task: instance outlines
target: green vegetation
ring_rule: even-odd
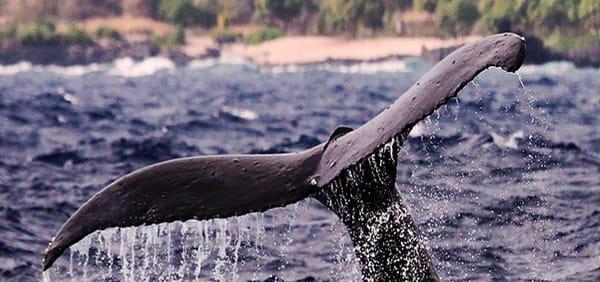
[[[465,34],[468,33],[475,22],[479,17],[479,13],[476,6],[470,0],[451,0],[439,2],[436,7],[435,14],[436,24],[439,29],[446,34],[455,35]]]
[[[55,27],[53,23],[46,21],[40,21],[32,24],[21,29],[17,33],[17,37],[19,41],[26,45],[49,45],[53,44],[57,42],[57,37],[55,33]]]
[[[313,10],[315,6],[312,1],[298,0],[256,0],[256,7],[258,16],[264,20],[269,20],[276,19],[283,22],[287,22],[296,17],[305,9],[309,10]]]
[[[89,35],[86,32],[79,28],[75,26],[72,26],[64,33],[63,37],[66,42],[71,44],[82,45],[88,45],[92,43],[93,42]]]
[[[130,2],[125,0],[112,0],[105,3],[78,5],[52,0],[38,0],[32,5],[14,0],[11,5],[17,6],[29,16],[25,17],[0,9],[0,16],[12,22],[22,23],[37,15],[52,19],[58,19],[67,14],[67,19],[82,19],[96,15],[91,8],[98,8],[101,16],[132,14],[167,22],[180,27],[172,34],[154,38],[161,45],[176,46],[185,41],[184,29],[189,27],[202,29],[222,43],[241,39],[238,33],[231,31],[240,25],[254,25],[278,28],[260,30],[249,35],[246,40],[250,43],[256,43],[282,36],[286,33],[293,34],[317,34],[340,35],[358,37],[384,35],[437,36],[462,36],[474,34],[487,34],[511,30],[537,36],[549,46],[561,50],[570,46],[593,46],[600,35],[600,0],[403,0],[187,0],[138,0]],[[57,41],[53,25],[47,22],[37,22],[16,30],[7,28],[0,30],[0,40],[13,37],[27,44],[50,44]],[[120,38],[118,31],[103,27],[94,32],[94,38]],[[80,43],[88,41],[79,30],[65,33],[65,38]],[[561,37],[565,37],[565,43],[559,43]],[[0,0],[0,6],[5,2]]]
[[[324,0],[321,4],[321,13],[319,14],[317,30],[321,33],[328,34],[346,32],[355,36],[364,34],[366,30],[372,30],[382,29],[384,22],[384,16],[386,13],[386,7],[382,1],[371,0],[357,1]]]
[[[158,17],[177,25],[183,25],[185,26],[196,25],[204,27],[210,27],[215,25],[216,21],[216,15],[214,11],[211,11],[206,7],[195,5],[189,0],[160,0],[156,13]]]
[[[40,21],[19,28],[11,27],[0,28],[0,42],[10,39],[15,39],[19,42],[25,45],[36,46],[53,45],[62,41],[69,44],[86,45],[93,43],[93,41],[87,33],[74,25],[69,27],[67,31],[63,34],[56,33],[54,23],[47,21]]]
[[[11,27],[1,27],[0,30],[0,42],[2,42],[7,39],[13,38],[17,35],[16,34],[17,31],[15,27],[9,26]]]
[[[243,38],[242,34],[229,29],[225,29],[221,31],[217,28],[213,28],[209,33],[210,36],[218,42],[221,43],[229,43],[237,41]]]
[[[94,30],[94,36],[98,38],[116,39],[120,39],[121,37],[120,33],[115,29],[108,27],[100,26]]]
[[[152,40],[153,43],[162,46],[171,48],[183,45],[186,43],[185,29],[183,25],[177,25],[174,31],[164,35],[160,36],[154,36]]]
[[[281,29],[272,27],[268,27],[268,28],[261,29],[251,33],[246,37],[246,42],[249,44],[256,44],[261,43],[265,41],[271,40],[284,36],[284,32]]]
[[[413,0],[413,5],[416,10],[422,11],[426,11],[431,13],[435,12],[438,0]]]
[[[548,37],[544,42],[546,45],[554,50],[561,52],[572,52],[578,50],[586,49],[595,46],[600,46],[600,36],[565,36],[555,33]]]

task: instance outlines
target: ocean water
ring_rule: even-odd
[[[386,107],[414,83],[431,66],[418,60],[409,60],[351,65],[320,65],[308,67],[258,68],[241,61],[196,61],[182,68],[165,59],[153,58],[139,63],[124,58],[111,64],[67,67],[36,66],[26,63],[0,67],[0,280],[15,281],[45,280],[58,281],[168,281],[173,280],[258,281],[360,281],[360,273],[348,236],[337,218],[315,200],[308,199],[286,207],[229,219],[179,222],[134,228],[112,229],[94,233],[65,252],[51,269],[41,274],[41,252],[63,222],[87,199],[113,180],[137,168],[176,157],[209,154],[293,152],[321,143],[339,124],[357,128]],[[455,99],[416,126],[400,152],[397,185],[425,238],[443,280],[528,280],[599,281],[600,273],[600,69],[579,69],[565,62],[523,67],[515,76],[493,68],[481,74]]]

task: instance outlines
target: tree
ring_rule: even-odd
[[[157,14],[160,18],[171,22],[178,25],[182,25],[186,26],[191,25],[199,25],[205,27],[213,27],[216,21],[216,16],[214,12],[195,5],[188,0],[163,0],[159,2]]]
[[[265,18],[272,17],[284,22],[290,21],[301,13],[308,1],[300,0],[257,0],[257,5],[259,16]]]
[[[375,29],[382,27],[383,23],[383,16],[385,12],[385,7],[381,1],[373,0],[368,0],[364,1],[351,1],[356,3],[356,7],[354,8],[358,10],[357,16],[361,24],[368,28]]]
[[[436,0],[413,0],[413,6],[418,10],[422,10],[430,12],[434,12],[436,9],[436,8],[438,1]]]
[[[372,29],[377,29],[383,27],[383,17],[386,10],[384,2],[375,0],[325,0],[321,6],[321,12],[319,22],[319,31],[326,33],[330,33],[340,31],[350,32],[352,35],[356,35],[360,26]]]
[[[600,1],[594,0],[581,0],[577,10],[578,18],[582,21],[584,25],[586,25],[588,30],[595,29],[597,30],[600,29]]]
[[[470,0],[451,0],[449,1],[442,1],[438,3],[435,13],[436,21],[437,26],[443,31],[447,33],[455,36],[468,33],[475,22],[479,17],[479,13],[476,6]]]

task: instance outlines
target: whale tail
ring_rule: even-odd
[[[525,55],[524,38],[510,32],[490,36],[464,46],[456,50],[436,65],[389,107],[358,129],[338,128],[327,142],[297,153],[265,155],[229,155],[182,158],[151,165],[126,175],[107,186],[82,205],[62,226],[43,254],[44,269],[48,269],[65,250],[92,232],[112,227],[134,226],[191,219],[199,220],[240,215],[251,212],[258,212],[292,203],[313,195],[332,209],[346,224],[356,247],[361,248],[373,257],[359,255],[363,269],[363,275],[382,279],[392,277],[384,273],[414,271],[417,277],[436,277],[428,255],[417,236],[418,230],[402,204],[400,196],[394,188],[397,150],[414,125],[453,97],[480,72],[491,66],[500,67],[507,71],[516,71],[523,62]],[[381,216],[400,224],[376,234],[380,244],[371,244],[370,237],[364,237],[366,228],[381,221],[377,221]],[[390,244],[403,244],[407,247],[398,251],[408,255],[395,261],[389,259],[389,252],[380,252]],[[367,209],[358,209],[361,205]],[[377,272],[384,272],[380,277]]]
[[[206,156],[176,159],[156,164],[140,169],[118,179],[96,194],[80,207],[64,224],[49,244],[43,255],[44,270],[50,267],[54,262],[66,249],[94,231],[114,227],[138,226],[166,222],[229,217],[254,212],[258,212],[296,202],[316,191],[316,183],[311,181],[322,153],[323,146],[318,146],[301,152],[289,154]]]

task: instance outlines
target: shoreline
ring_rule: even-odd
[[[344,63],[351,63],[380,61],[392,58],[421,57],[430,61],[438,61],[443,58],[448,50],[453,50],[464,44],[476,40],[481,37],[469,37],[447,40],[429,37],[385,37],[369,39],[348,39],[336,37],[314,36],[294,36],[276,39],[256,45],[250,45],[239,43],[227,45],[222,49],[221,54],[230,57],[235,56],[245,58],[257,65],[269,66],[303,65],[333,62]]]
[[[0,45],[0,65],[11,65],[26,61],[34,65],[51,65],[66,66],[110,63],[120,58],[129,57],[136,61],[154,57],[164,57],[170,59],[177,66],[185,65],[195,60],[206,59],[240,58],[260,67],[301,66],[327,63],[346,64],[368,63],[415,57],[434,63],[440,60],[452,51],[466,43],[474,41],[482,37],[476,36],[448,39],[429,37],[386,37],[363,39],[350,39],[339,37],[315,36],[289,36],[253,45],[238,42],[219,44],[208,37],[190,37],[186,45],[176,48],[162,48],[149,42],[130,42],[126,40],[107,42],[96,42],[86,45],[75,45],[59,42],[53,45],[37,46],[26,46],[15,41],[5,42]],[[596,54],[598,50],[591,50],[586,53],[570,52],[584,57],[573,58],[565,54],[557,54],[545,48],[537,38],[528,37],[528,56],[525,63],[534,65],[554,61],[570,61],[579,67],[600,67]]]

